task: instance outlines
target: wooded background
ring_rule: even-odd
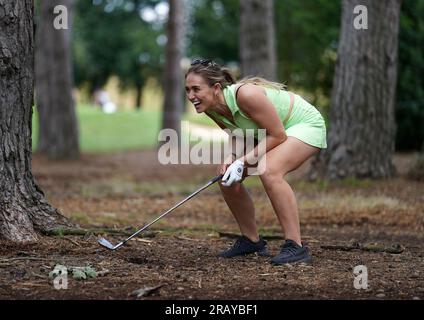
[[[118,90],[136,92],[133,108],[143,109],[147,106],[141,97],[149,81],[154,80],[162,98],[162,128],[180,129],[180,121],[186,111],[183,86],[184,72],[191,59],[199,57],[210,58],[233,69],[237,76],[258,75],[282,82],[318,107],[327,121],[329,147],[314,160],[309,178],[339,179],[348,177],[365,178],[387,178],[396,175],[391,158],[395,151],[419,150],[424,148],[424,58],[424,2],[419,0],[400,1],[346,0],[341,1],[313,0],[183,0],[156,1],[152,0],[69,0],[17,1],[0,1],[0,141],[0,196],[1,214],[0,233],[7,238],[21,240],[35,239],[34,230],[47,231],[54,224],[67,225],[55,209],[50,208],[33,179],[31,171],[32,125],[33,105],[38,116],[38,142],[36,151],[52,159],[72,159],[80,156],[79,120],[75,113],[84,94],[89,99],[113,77],[118,80]],[[359,4],[367,8],[367,29],[354,28],[355,9]],[[56,29],[53,22],[61,14],[53,11],[57,5],[65,5],[69,29]]]

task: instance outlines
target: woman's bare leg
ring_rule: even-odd
[[[243,235],[250,239],[251,241],[256,242],[259,240],[255,218],[255,210],[253,202],[251,197],[249,193],[243,184],[239,183],[236,183],[229,187],[227,187],[220,185],[221,191],[226,202],[239,226],[242,235]]]
[[[299,219],[297,201],[292,189],[288,183],[284,180],[284,176],[291,171],[296,169],[310,157],[320,150],[318,148],[311,146],[293,137],[289,137],[285,142],[271,150],[266,154],[265,158],[260,161],[258,169],[261,173],[260,177],[265,189],[280,223],[286,239],[290,239],[301,245],[301,240]]]

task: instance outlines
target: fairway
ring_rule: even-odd
[[[152,109],[136,111],[118,111],[112,114],[108,114],[101,111],[98,107],[89,105],[81,105],[77,107],[77,113],[80,131],[80,145],[82,153],[107,153],[130,150],[154,148],[157,144],[158,140],[158,134],[161,127],[162,115],[162,111]],[[199,115],[186,113],[182,119],[191,123],[196,123],[205,126],[213,126],[217,128],[210,119],[203,115]],[[33,121],[33,131],[32,135],[33,147],[33,151],[36,151],[38,134],[38,122],[36,108],[34,106]]]

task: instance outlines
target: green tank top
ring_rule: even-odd
[[[225,125],[225,127],[233,131],[236,129],[241,129],[245,135],[247,129],[253,129],[256,139],[258,136],[258,125],[244,113],[240,109],[237,104],[236,97],[236,90],[240,84],[233,84],[223,89],[224,99],[232,114],[234,120],[234,124],[228,119],[216,112],[207,110],[207,113]],[[275,108],[282,122],[286,119],[290,108],[290,96],[287,91],[263,87],[265,89],[267,97],[271,102]]]

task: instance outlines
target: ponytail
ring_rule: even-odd
[[[253,77],[249,76],[251,77],[246,77],[240,80],[239,83],[246,84],[250,83],[251,84],[259,85],[265,87],[278,90],[286,90],[286,86],[285,85],[281,83],[275,82],[270,81],[261,77]]]
[[[210,86],[212,86],[218,82],[223,88],[236,83],[234,76],[232,74],[228,68],[221,67],[221,66],[212,60],[208,59],[197,59],[192,62],[190,67],[185,76],[187,78],[188,74],[193,73],[197,74],[203,77]],[[248,83],[258,85],[269,88],[279,90],[286,90],[286,85],[279,83],[270,81],[260,77],[246,77],[241,80],[237,83],[247,84]]]
[[[236,82],[233,76],[228,68],[222,68],[222,73],[225,80],[228,84],[229,85],[235,84]]]

